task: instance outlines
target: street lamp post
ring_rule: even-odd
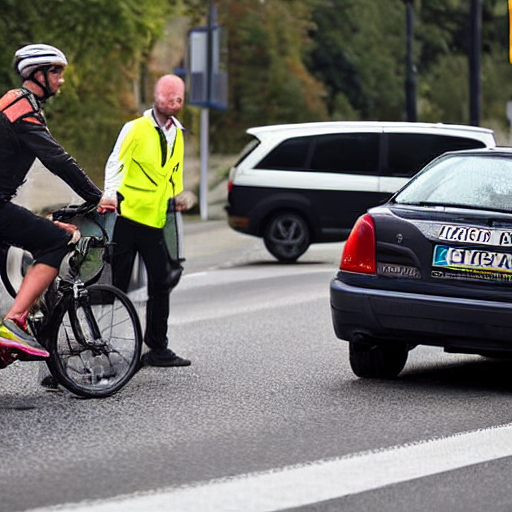
[[[200,146],[200,191],[199,198],[200,214],[201,220],[208,220],[208,188],[209,154],[209,108],[212,99],[211,95],[212,85],[212,32],[214,12],[213,0],[208,0],[207,23],[207,36],[206,47],[207,51],[206,60],[206,71],[205,75],[206,85],[206,105],[201,110],[201,114],[200,121],[201,125]]]
[[[221,38],[221,28],[217,23],[215,0],[208,0],[207,21],[206,26],[197,27],[190,30],[189,35],[189,55],[187,71],[190,81],[188,105],[201,106],[200,129],[200,176],[199,201],[201,220],[208,220],[208,196],[209,146],[209,112],[210,108],[223,109],[228,108],[227,90],[228,86],[227,65],[227,51],[225,51],[225,39]]]
[[[415,68],[413,60],[413,53],[412,48],[414,19],[413,0],[404,0],[406,7],[406,72],[405,87],[406,109],[407,121],[412,122],[417,122],[416,97],[416,91]]]
[[[471,5],[471,35],[469,63],[470,67],[470,124],[474,126],[479,126],[480,122],[480,63],[481,41],[481,29],[482,7],[481,0],[472,0]]]

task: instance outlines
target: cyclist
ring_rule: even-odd
[[[57,276],[60,263],[65,255],[76,228],[70,224],[55,223],[11,202],[36,158],[47,168],[65,182],[79,195],[88,202],[99,203],[102,194],[76,162],[51,135],[47,127],[41,105],[57,92],[64,82],[63,73],[68,63],[64,53],[52,46],[45,44],[30,44],[16,51],[14,59],[14,70],[22,79],[22,88],[8,91],[0,100],[0,240],[23,248],[34,255],[34,263],[28,271],[12,306],[0,324],[0,352],[6,362],[12,362],[8,354],[25,359],[48,357],[48,353],[26,329],[26,319],[28,312],[37,299]]]

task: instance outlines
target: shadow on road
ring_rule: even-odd
[[[437,364],[431,368],[425,367],[405,372],[399,380],[410,385],[459,388],[484,391],[503,391],[508,392],[512,391],[512,359],[493,359],[484,357],[471,361],[441,365]]]
[[[357,379],[351,383],[351,387],[371,387],[378,384],[380,392],[384,386],[392,390],[399,389],[413,391],[440,391],[487,392],[511,393],[512,389],[512,359],[494,359],[482,357],[474,360],[455,362],[441,362],[425,363],[409,369],[406,368],[398,378],[391,380],[365,379]]]

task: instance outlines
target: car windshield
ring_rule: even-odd
[[[469,155],[452,155],[444,157],[432,163],[406,186],[394,199],[396,204],[443,206],[450,206],[505,211],[512,211],[512,158],[498,155]]]

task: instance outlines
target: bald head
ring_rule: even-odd
[[[185,85],[182,79],[175,75],[164,75],[156,82],[154,92],[154,106],[158,117],[167,119],[177,114],[183,106],[185,97]]]

